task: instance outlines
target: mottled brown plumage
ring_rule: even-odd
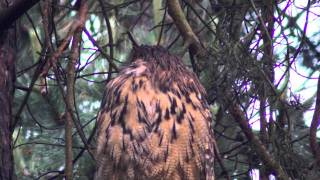
[[[211,128],[211,115],[205,97],[205,90],[195,75],[189,71],[178,57],[171,55],[164,49],[158,46],[140,46],[133,49],[133,62],[128,66],[124,67],[118,75],[106,85],[106,90],[98,119],[97,162],[97,168],[95,179],[100,180],[113,179],[117,180],[138,179],[178,179],[196,180],[201,179],[214,179],[213,171],[214,151],[214,140]]]

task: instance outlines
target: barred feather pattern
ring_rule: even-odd
[[[214,179],[214,139],[211,126],[212,120],[208,105],[205,99],[205,90],[195,75],[185,67],[181,59],[168,53],[165,49],[158,46],[140,46],[133,50],[132,64],[124,67],[119,74],[106,85],[106,90],[98,117],[97,153],[96,151],[97,167],[95,175],[95,180],[116,180],[139,179],[143,180],[152,179],[185,180]]]

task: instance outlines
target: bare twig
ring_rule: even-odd
[[[109,65],[117,71],[119,71],[119,70],[116,64],[114,63],[113,58],[112,58],[107,54],[103,51],[103,49],[95,40],[90,34],[90,32],[85,28],[84,27],[84,31],[88,38],[94,46],[96,46],[101,54],[105,57],[106,57],[106,58],[109,63]]]
[[[20,116],[24,109],[25,105],[26,105],[29,98],[31,94],[33,88],[45,65],[44,59],[45,61],[45,57],[47,54],[47,49],[42,49],[42,54],[44,54],[39,57],[39,62],[34,74],[32,77],[30,84],[28,88],[28,90],[22,101],[22,102],[18,109],[12,124],[11,130],[12,128],[12,132],[13,130],[16,126],[20,118]]]
[[[113,60],[114,58],[114,50],[113,43],[114,45],[112,29],[111,24],[109,20],[109,18],[107,14],[106,8],[105,8],[102,0],[99,0],[100,5],[102,10],[102,13],[104,17],[106,23],[108,34],[108,38],[110,46],[109,45],[110,59]],[[113,67],[109,65],[108,71],[111,72]],[[111,75],[108,75],[107,79],[107,83],[111,78]]]
[[[264,31],[265,31],[266,35],[270,42],[272,42],[272,39],[269,33],[265,23],[263,19],[260,15],[258,11],[254,2],[252,1],[254,0],[250,0],[250,3],[253,9],[258,17],[259,20],[262,26]]]

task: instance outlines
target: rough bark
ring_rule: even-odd
[[[12,150],[12,133],[11,129],[12,111],[11,109],[13,93],[14,77],[15,72],[14,67],[14,51],[11,47],[10,40],[14,39],[13,36],[15,34],[8,32],[2,32],[2,35],[0,35],[0,180],[9,180],[13,179],[14,166]]]

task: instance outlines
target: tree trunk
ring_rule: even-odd
[[[12,113],[11,109],[13,93],[14,71],[14,53],[12,48],[10,48],[9,41],[10,37],[10,33],[2,33],[2,36],[0,36],[0,180],[8,180],[12,179],[13,172],[13,168],[12,141],[12,134],[11,127]]]
[[[11,128],[12,120],[12,104],[14,88],[15,73],[14,54],[15,56],[14,48],[14,43],[15,37],[14,30],[11,30],[0,31],[0,180],[9,180],[13,179],[14,169],[13,155],[12,132],[12,126]],[[5,3],[0,1],[1,8],[5,7]]]

